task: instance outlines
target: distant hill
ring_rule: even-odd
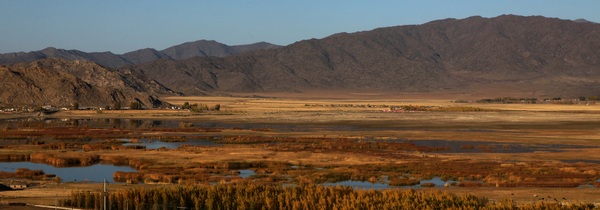
[[[245,52],[258,50],[278,48],[279,46],[264,42],[246,45],[230,46],[213,41],[199,40],[201,41],[190,42],[171,47],[161,51],[149,48],[134,51],[122,54],[114,54],[110,52],[98,52],[88,53],[77,50],[70,50],[58,49],[50,47],[39,51],[10,53],[0,54],[0,64],[9,64],[25,62],[30,62],[42,59],[51,58],[58,58],[68,60],[88,60],[99,64],[103,66],[114,68],[129,65],[133,65],[156,60],[161,59],[178,60],[197,56],[208,57],[224,57],[234,55]]]
[[[595,22],[594,22],[581,18],[579,19],[573,20],[574,22],[581,23],[594,23],[598,24]]]
[[[127,65],[132,63],[120,56],[109,52],[95,53],[88,53],[77,50],[70,50],[58,49],[51,47],[39,51],[10,53],[0,54],[0,64],[8,64],[21,63],[32,62],[38,60],[49,58],[58,58],[66,60],[89,60],[108,67],[114,67]]]
[[[505,15],[494,18],[471,17],[464,19],[447,19],[430,22],[425,24],[390,27],[355,33],[340,33],[321,39],[304,40],[281,48],[252,52],[221,58],[204,58],[196,57],[178,61],[161,60],[121,69],[131,71],[133,75],[141,75],[154,79],[172,89],[190,95],[218,92],[279,91],[296,91],[329,89],[344,90],[377,90],[421,92],[450,91],[460,92],[496,90],[504,91],[504,95],[520,93],[555,96],[600,95],[600,24],[534,16],[529,17]]]
[[[29,63],[22,63],[0,66],[0,101],[0,105],[49,105],[71,107],[76,101],[81,107],[92,106],[97,107],[112,106],[115,102],[119,102],[124,106],[128,106],[130,102],[138,101],[146,107],[158,107],[166,105],[155,95],[172,94],[178,94],[150,79],[141,80],[135,77],[106,68],[89,61],[70,61],[54,58],[41,60]]]
[[[199,40],[201,41],[189,42],[185,43],[168,48],[159,52],[174,60],[180,60],[194,57],[198,56],[203,57],[225,57],[245,52],[252,51],[268,49],[273,49],[278,48],[281,46],[270,44],[271,43],[261,42],[247,45],[229,46],[215,41]]]

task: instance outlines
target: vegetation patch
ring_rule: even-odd
[[[518,203],[512,200],[505,200],[494,202],[482,197],[471,195],[458,195],[437,191],[393,190],[359,190],[348,187],[327,187],[304,183],[296,186],[265,185],[246,183],[223,185],[161,187],[151,188],[135,188],[115,191],[108,194],[107,209],[175,209],[180,208],[199,209],[591,209],[595,208],[593,204],[581,203],[545,202],[541,201],[534,203]],[[103,193],[98,191],[72,191],[69,198],[60,200],[60,206],[70,206],[78,208],[99,209],[103,208]]]

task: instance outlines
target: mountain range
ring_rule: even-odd
[[[123,63],[107,65],[100,60],[108,60],[110,53],[80,53],[70,50],[62,59],[85,59],[99,64],[108,71],[120,75],[122,79],[139,81],[133,89],[145,93],[154,98],[172,94],[195,95],[240,92],[302,92],[319,90],[414,92],[488,93],[492,96],[528,95],[539,97],[570,97],[600,95],[600,24],[582,20],[565,20],[535,16],[502,15],[494,18],[485,18],[477,16],[461,19],[447,19],[434,21],[420,25],[395,26],[353,33],[339,33],[320,39],[304,40],[282,47],[259,43],[252,47],[227,48],[213,42],[214,46],[200,54],[197,47],[190,43],[184,43],[185,48],[177,46],[160,51],[149,49],[140,50],[117,56],[123,59]],[[22,64],[7,64],[4,68],[13,69]],[[65,62],[57,59],[44,62]],[[143,84],[155,84],[152,89]],[[5,59],[1,62],[13,63]],[[1,100],[8,101],[3,95]]]
[[[38,51],[26,52],[8,53],[0,54],[0,64],[7,64],[23,62],[30,62],[47,58],[58,58],[68,60],[88,60],[103,66],[113,68],[129,65],[133,65],[160,59],[175,60],[179,60],[197,56],[204,57],[224,57],[250,51],[279,48],[280,46],[264,42],[260,42],[246,45],[229,46],[212,40],[198,40],[200,41],[188,42],[159,51],[151,48],[142,49],[122,54],[114,54],[110,52],[96,52],[88,53],[77,50],[72,50],[58,49],[50,47]]]
[[[303,40],[281,48],[263,51],[257,51],[221,58],[202,58],[198,57],[177,61],[160,60],[125,68],[133,74],[153,78],[162,84],[187,95],[194,95],[214,92],[281,91],[298,91],[331,89],[344,90],[382,90],[402,92],[468,91],[484,91],[488,88],[502,90],[508,95],[523,92],[555,96],[596,95],[600,93],[600,25],[596,23],[555,19],[536,16],[528,17],[505,15],[494,18],[471,17],[464,19],[448,19],[435,21],[420,25],[412,25],[383,28],[363,32],[335,34],[322,39]]]

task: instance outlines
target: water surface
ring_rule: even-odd
[[[247,178],[255,174],[256,173],[252,170],[246,169],[242,169],[244,170],[239,170],[239,176],[242,178]]]
[[[98,164],[90,166],[76,167],[67,167],[61,168],[39,163],[23,162],[0,162],[0,171],[11,172],[15,172],[19,168],[26,168],[32,170],[43,170],[45,174],[53,174],[61,178],[63,182],[81,182],[86,180],[90,182],[102,182],[103,180],[114,181],[113,177],[113,173],[117,171],[128,172],[135,172],[138,171],[128,166],[117,166],[106,164]]]
[[[366,181],[358,181],[348,180],[346,181],[331,183],[323,183],[323,186],[347,186],[351,187],[355,189],[369,190],[371,189],[378,190],[382,190],[386,189],[395,188],[396,187],[390,186],[386,183],[381,183],[379,182],[373,183]]]

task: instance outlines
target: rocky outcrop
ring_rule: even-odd
[[[164,106],[163,102],[157,99],[157,94],[175,94],[173,92],[153,80],[147,82],[101,66],[89,61],[68,61],[60,59],[46,59],[28,63],[22,63],[10,65],[0,66],[0,105],[48,105],[69,107],[76,103],[81,107],[99,107],[112,106],[116,101],[126,106],[131,102],[140,102],[147,108]]]

